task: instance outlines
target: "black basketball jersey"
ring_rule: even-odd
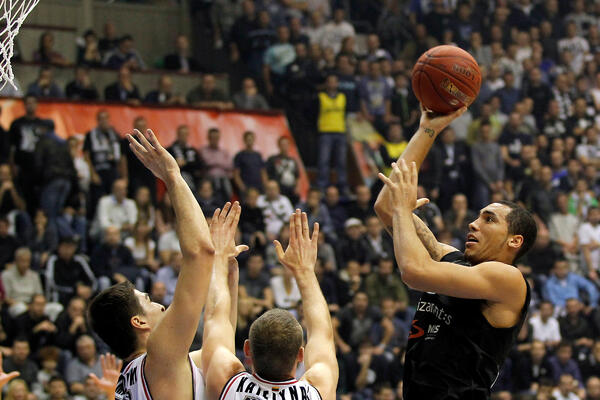
[[[423,293],[418,303],[407,345],[403,383],[405,400],[480,400],[489,399],[491,388],[497,378],[504,361],[512,347],[525,319],[530,299],[530,288],[528,284],[526,298],[517,324],[511,328],[493,328],[482,313],[483,300],[463,299],[432,293]],[[470,266],[461,252],[454,252],[445,256],[442,261]]]

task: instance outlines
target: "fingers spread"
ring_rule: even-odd
[[[307,214],[304,211],[301,216],[302,224],[302,230],[303,240],[309,240],[309,231]]]
[[[284,251],[281,244],[278,240],[274,240],[274,244],[277,256],[280,262],[281,260],[282,262],[284,255]]]
[[[313,229],[313,233],[311,241],[312,241],[312,244],[316,246],[318,242],[320,228],[319,227],[319,223],[314,223]]]
[[[137,139],[138,139],[142,146],[148,151],[153,151],[155,150],[153,146],[149,143],[147,139],[139,130],[135,130]]]
[[[292,214],[290,217],[289,227],[290,235],[290,243],[295,243],[296,239],[297,241],[295,226],[295,214]]]
[[[154,148],[158,150],[162,150],[162,146],[151,129],[147,129],[146,133],[146,137],[147,135],[149,141]]]
[[[296,236],[297,240],[301,240],[303,238],[302,233],[302,220],[301,211],[297,208],[296,211],[294,215],[295,220],[295,224]]]
[[[229,202],[227,202],[224,206],[222,211],[221,212],[219,217],[219,221],[221,224],[225,223],[225,221],[229,212],[229,211],[231,208],[231,203]]]

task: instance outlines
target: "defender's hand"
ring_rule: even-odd
[[[295,213],[290,218],[290,237],[287,249],[284,251],[280,242],[275,239],[274,244],[279,261],[285,266],[290,269],[295,276],[303,272],[310,272],[314,273],[314,268],[316,263],[318,244],[319,223],[314,224],[312,237],[310,237],[307,214],[297,209]]]
[[[134,133],[135,137],[128,133],[127,137],[131,149],[139,160],[158,178],[162,180],[166,183],[172,178],[180,174],[180,169],[176,161],[170,153],[164,149],[157,139],[154,133],[149,129],[143,134],[135,128]]]
[[[249,248],[245,245],[235,246],[235,236],[241,212],[241,208],[237,200],[232,206],[230,202],[226,203],[222,210],[218,209],[214,212],[210,227],[211,235],[216,253],[230,257],[235,257]]]
[[[407,209],[413,211],[417,206],[417,197],[418,175],[417,167],[415,162],[411,162],[410,168],[406,163],[405,160],[400,160],[400,166],[396,163],[392,163],[393,172],[390,179],[380,172],[379,177],[389,189],[392,194],[392,198],[394,207]],[[420,205],[427,204],[422,199]]]
[[[90,376],[96,385],[110,398],[114,398],[115,389],[116,389],[122,365],[122,361],[117,359],[113,354],[108,353],[105,355],[101,355],[100,359],[102,370],[102,379],[98,378],[95,374],[91,373]]]

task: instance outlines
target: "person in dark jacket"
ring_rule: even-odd
[[[24,337],[29,343],[31,351],[34,355],[41,347],[54,344],[57,332],[57,328],[45,313],[46,304],[46,300],[43,295],[39,294],[33,296],[27,311],[16,318],[15,323],[15,331],[16,337]]]
[[[98,92],[95,86],[91,81],[88,68],[83,66],[78,66],[75,71],[75,79],[66,85],[66,98],[74,100],[84,100],[93,101],[98,100],[99,96]]]
[[[75,343],[78,337],[88,333],[88,328],[85,311],[86,307],[85,301],[79,297],[72,297],[67,308],[59,314],[56,320],[56,324],[58,331],[56,339],[56,345],[65,350],[69,350],[75,355]]]
[[[69,301],[75,294],[75,288],[78,283],[82,283],[90,288],[93,293],[97,288],[97,281],[85,257],[76,254],[78,244],[76,239],[72,237],[63,237],[58,246],[57,253],[50,256],[46,265],[46,296],[50,301],[59,302],[64,305],[67,305]]]
[[[530,352],[522,355],[513,367],[513,389],[518,392],[524,391],[535,390],[540,385],[540,380],[547,379],[552,379],[552,367],[546,357],[546,349],[544,343],[534,339]]]
[[[120,67],[118,75],[118,80],[105,88],[104,95],[106,101],[113,102],[125,102],[129,104],[136,105],[140,105],[141,96],[137,86],[131,81],[131,73],[128,67]]]
[[[42,183],[40,199],[40,206],[45,212],[50,222],[53,223],[54,219],[60,214],[64,207],[72,186],[72,182],[76,177],[76,173],[67,142],[61,138],[58,137],[54,131],[54,122],[51,120],[44,120],[44,126],[45,132],[39,141],[34,152],[35,166],[38,177],[38,181]]]
[[[123,282],[127,280],[135,282],[138,287],[144,290],[144,286],[143,279],[140,268],[136,266],[135,261],[130,250],[121,243],[121,236],[119,228],[113,226],[106,229],[104,233],[104,242],[94,250],[90,259],[91,268],[95,276],[97,277],[100,291],[107,288],[116,282]]]
[[[182,73],[187,73],[199,71],[201,70],[198,61],[189,56],[189,39],[184,35],[179,35],[176,40],[176,52],[165,56],[163,61],[165,69],[172,70]]]
[[[181,125],[177,127],[176,136],[176,140],[167,150],[176,160],[180,168],[183,177],[194,192],[201,177],[202,162],[198,151],[188,143],[189,133],[189,125]]]

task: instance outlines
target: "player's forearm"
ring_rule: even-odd
[[[418,170],[434,143],[439,132],[436,132],[430,128],[419,127],[419,128],[410,140],[406,148],[397,161],[404,160],[409,164],[414,161],[416,164]],[[392,223],[391,219],[392,209],[392,201],[391,194],[387,186],[384,186],[379,194],[375,204],[375,209],[381,219],[384,214],[389,215],[389,222],[385,225],[390,226]]]
[[[315,274],[311,272],[306,272],[295,277],[301,294],[304,314],[304,320],[307,331],[306,359],[307,369],[317,360],[314,357],[315,353],[330,352],[335,356],[334,337],[332,323],[327,303],[322,293],[317,279]]]
[[[182,252],[184,257],[199,256],[204,253],[213,254],[214,250],[207,222],[201,209],[192,192],[179,172],[165,182],[169,193],[176,216],[176,231],[181,247]],[[211,265],[211,263],[202,263],[205,265]]]
[[[423,245],[416,232],[413,220],[413,214],[410,209],[398,208],[394,211],[393,218],[393,235],[394,251],[399,268],[404,282],[411,286],[416,276],[422,274],[423,260],[432,260],[427,250]]]

